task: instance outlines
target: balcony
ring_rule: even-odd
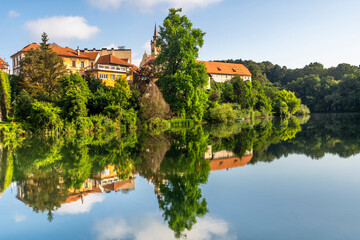
[[[116,66],[108,65],[99,64],[92,66],[88,66],[85,68],[87,72],[88,71],[97,70],[108,71],[117,72],[126,73],[128,72],[128,68],[126,67]]]

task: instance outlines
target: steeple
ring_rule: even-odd
[[[158,38],[159,37],[158,34],[156,22],[156,19],[155,21],[155,25],[154,32],[153,41],[156,41]]]

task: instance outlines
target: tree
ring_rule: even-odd
[[[60,81],[61,86],[60,95],[60,99],[59,104],[62,109],[62,114],[64,119],[70,120],[76,119],[80,117],[86,117],[88,112],[87,108],[87,104],[88,100],[91,95],[91,93],[84,79],[78,74],[72,74],[63,77]]]
[[[11,103],[11,92],[9,79],[7,74],[4,72],[0,70],[0,121],[6,120],[10,109]]]
[[[157,58],[155,64],[160,68],[160,77],[158,84],[163,94],[165,99],[169,104],[171,108],[178,116],[190,118],[196,121],[201,121],[204,113],[204,107],[207,100],[207,96],[205,91],[205,87],[208,81],[208,76],[205,66],[195,60],[198,56],[199,48],[203,46],[203,37],[206,34],[197,28],[193,28],[193,25],[186,16],[180,16],[182,9],[170,9],[169,14],[165,19],[159,33],[160,37],[157,41],[157,46],[161,48],[161,52]]]
[[[43,35],[43,41],[40,48],[36,49],[32,49],[25,54],[25,58],[21,60],[20,64],[21,66],[20,77],[20,81],[19,85],[20,89],[24,89],[32,96],[36,95],[40,93],[50,95],[48,96],[54,97],[58,91],[60,85],[58,80],[66,74],[67,70],[65,66],[61,57],[59,56],[48,47],[47,40],[47,36]]]
[[[49,49],[49,45],[51,44],[48,44],[49,38],[48,40],[48,35],[44,32],[42,35],[41,50],[45,51]]]
[[[253,108],[255,101],[254,96],[252,92],[252,83],[249,81],[245,81],[241,78],[238,75],[231,80],[231,82],[233,86],[235,98],[234,101],[240,105],[242,109],[253,109]]]

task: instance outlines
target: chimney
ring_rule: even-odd
[[[77,55],[80,55],[80,50],[78,45],[77,48]]]

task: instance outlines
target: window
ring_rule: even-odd
[[[72,61],[72,67],[76,67],[76,61]]]
[[[115,80],[115,75],[113,74],[111,74],[110,77],[111,80]]]
[[[81,63],[81,68],[84,68],[85,66],[85,64],[83,60]]]
[[[107,80],[108,78],[108,74],[100,73],[99,76],[100,74],[100,79],[102,79]]]

